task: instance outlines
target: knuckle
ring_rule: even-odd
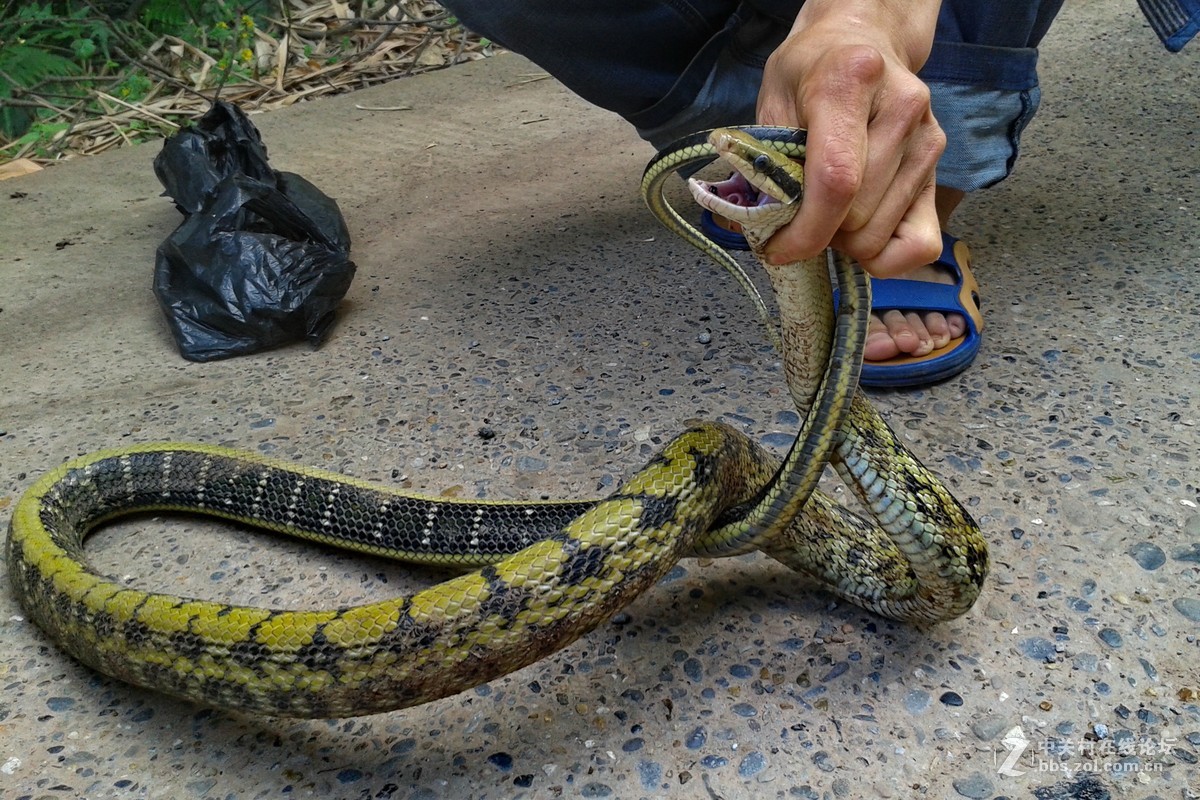
[[[848,80],[862,84],[877,82],[882,76],[886,67],[886,63],[882,54],[876,48],[865,45],[848,45],[843,47],[838,55],[843,64],[841,74]]]
[[[807,164],[806,168],[810,171],[810,177],[820,181],[823,186],[831,190],[852,194],[860,187],[863,177],[865,156],[852,133],[845,124],[838,124],[823,137],[820,163]]]
[[[795,110],[795,105],[784,95],[760,91],[757,103],[756,118],[759,123],[766,125],[798,125],[798,119]]]
[[[930,140],[931,146],[940,151],[946,146],[947,140],[947,136],[944,129],[935,120],[933,125],[928,128],[928,136]]]
[[[813,81],[808,88],[816,103],[840,105],[846,102],[846,98],[863,96],[870,93],[885,78],[886,62],[881,53],[874,48],[863,45],[846,45],[834,49],[822,59],[822,67],[813,71]]]
[[[921,263],[932,263],[941,256],[942,250],[942,242],[940,232],[936,232],[922,239],[920,247],[915,259]]]
[[[827,143],[824,152],[824,158],[821,163],[808,166],[808,180],[818,182],[829,197],[845,202],[851,200],[858,192],[863,182],[863,169],[857,154],[840,140],[835,140]]]
[[[853,233],[858,232],[865,228],[871,220],[871,214],[866,209],[862,208],[859,204],[855,203],[850,208],[846,215],[841,227],[842,230]]]
[[[862,265],[870,271],[870,264],[877,258],[880,253],[881,248],[871,243],[863,230],[850,231],[843,226],[835,236],[833,244],[839,250]]]
[[[917,121],[923,121],[929,115],[931,107],[931,94],[927,85],[918,79],[906,81],[904,86],[895,92],[895,106],[904,116]]]
[[[936,162],[941,156],[945,150],[947,145],[947,137],[943,129],[935,123],[928,130],[923,138],[920,147],[922,155],[931,163]]]

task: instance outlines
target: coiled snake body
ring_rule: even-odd
[[[831,320],[825,264],[769,268],[780,306],[785,364],[805,425],[783,464],[729,426],[699,422],[680,434],[607,500],[582,502],[488,502],[452,500],[407,493],[222,447],[168,443],[139,445],[82,456],[42,476],[16,504],[6,552],[11,587],[30,618],[65,650],[87,665],[129,683],[215,706],[284,716],[337,717],[381,712],[445,697],[532,663],[602,623],[665,575],[679,558],[692,554],[728,555],[756,548],[817,579],[823,587],[879,613],[920,622],[951,618],[972,606],[987,570],[986,545],[968,514],[900,444],[855,389],[868,299],[863,276],[838,259],[844,308]],[[422,563],[463,566],[474,570],[413,594],[348,608],[306,612],[246,607],[143,591],[97,573],[87,562],[82,543],[92,528],[115,517],[147,510],[201,513],[365,552]],[[667,176],[720,154],[781,204],[717,210],[739,219],[754,244],[794,216],[802,175],[803,135],[787,129],[753,128],[689,137],[656,157],[647,168],[642,194],[662,222],[753,286],[729,256],[687,225],[662,196]],[[877,519],[874,523],[859,519],[813,489],[829,456]],[[692,185],[705,203],[721,203],[698,182]]]

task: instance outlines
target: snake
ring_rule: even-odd
[[[5,550],[10,588],[24,612],[60,649],[94,670],[133,685],[197,703],[248,714],[315,718],[350,717],[396,710],[450,696],[536,662],[593,630],[651,588],[685,556],[731,556],[757,549],[810,578],[818,586],[874,612],[921,625],[958,617],[976,602],[988,570],[987,544],[970,515],[900,442],[856,387],[869,304],[869,283],[843,255],[767,268],[778,306],[784,367],[802,422],[796,441],[782,460],[736,429],[720,422],[693,421],[608,497],[600,500],[488,501],[441,497],[398,489],[222,446],[172,442],[138,444],[81,455],[43,473],[15,504]],[[148,512],[196,514],[402,561],[456,568],[461,574],[417,591],[353,606],[313,610],[255,607],[149,591],[93,568],[83,547],[89,534],[110,519]],[[693,134],[659,152],[645,169],[640,191],[657,220],[738,278],[765,321],[773,318],[745,269],[674,210],[664,191],[669,179],[720,157],[768,200],[747,208],[727,202],[694,176],[687,183],[700,203],[739,222],[760,259],[762,242],[794,217],[803,195],[804,131],[748,125]],[[816,488],[828,461],[852,488],[869,514],[856,515]],[[839,309],[831,312],[830,271],[842,287]]]

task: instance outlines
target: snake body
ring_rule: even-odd
[[[865,280],[840,260],[843,306],[835,323],[828,313],[828,297],[810,297],[824,270],[771,270],[781,310],[786,367],[805,420],[799,438],[782,464],[748,438],[719,423],[696,423],[677,436],[612,496],[602,501],[494,502],[449,500],[384,487],[223,447],[172,443],[138,445],[86,455],[51,470],[32,485],[15,507],[6,546],[10,586],[29,617],[63,649],[87,665],[129,683],[214,706],[266,714],[309,717],[355,716],[410,706],[451,695],[539,660],[607,620],[690,554],[726,555],[757,547],[867,608],[908,620],[929,621],[957,616],[973,604],[987,569],[987,550],[971,518],[898,442],[861,395],[854,393],[866,309]],[[140,511],[173,511],[209,515],[351,549],[422,563],[462,566],[472,571],[413,594],[348,608],[313,611],[255,608],[144,591],[102,575],[88,564],[83,540],[99,523]],[[661,195],[665,177],[702,160],[748,152],[768,155],[768,193],[781,191],[769,176],[801,180],[802,170],[785,159],[804,155],[795,131],[754,128],[755,138],[688,138],[651,162],[642,185],[648,204],[665,225],[749,281],[719,248],[687,226]],[[879,520],[878,526],[858,519],[813,489],[829,454]],[[794,214],[796,197],[785,193],[778,209],[744,214],[747,233],[764,237]],[[800,342],[797,308],[823,306],[819,328],[826,350]],[[813,372],[832,346],[839,356]]]

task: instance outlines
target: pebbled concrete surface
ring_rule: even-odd
[[[782,568],[759,557],[684,564],[660,586],[578,644],[533,667],[451,699],[395,714],[323,723],[260,719],[196,708],[105,680],[67,659],[23,618],[0,576],[0,798],[871,797],[1191,798],[1200,793],[1200,524],[1197,464],[1200,381],[1200,240],[1196,208],[1199,49],[1174,57],[1160,50],[1131,3],[1070,4],[1043,49],[1045,101],[1014,179],[967,202],[954,230],[972,244],[985,293],[986,343],[976,365],[959,379],[922,391],[877,396],[888,419],[971,507],[993,544],[994,571],[985,596],[967,618],[924,631],[891,623],[807,590]],[[256,117],[277,168],[296,170],[339,199],[352,228],[359,271],[332,337],[319,352],[299,346],[211,365],[186,364],[177,356],[149,289],[154,247],[179,221],[150,172],[154,145],[105,154],[0,185],[0,522],[39,472],[78,453],[134,441],[184,439],[236,445],[386,483],[489,498],[603,494],[644,461],[688,416],[720,417],[773,444],[793,426],[778,367],[734,285],[658,228],[637,199],[637,178],[650,153],[618,120],[582,104],[519,58],[508,56]],[[310,608],[358,601],[414,585],[404,569],[189,519],[143,519],[106,528],[90,543],[97,565],[113,574],[176,592]],[[410,104],[406,113],[358,108]]]

